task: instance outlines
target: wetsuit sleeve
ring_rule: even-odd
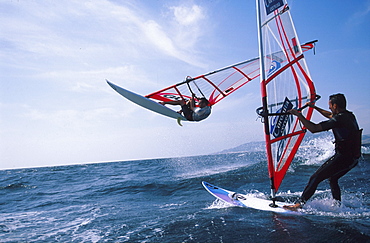
[[[334,117],[326,121],[324,121],[319,123],[321,126],[324,132],[325,131],[326,131],[336,127],[337,123],[337,119]]]

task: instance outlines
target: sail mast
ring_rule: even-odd
[[[267,145],[270,143],[270,133],[268,115],[267,93],[266,86],[264,83],[266,79],[265,62],[263,45],[262,30],[261,13],[260,8],[261,8],[259,0],[256,0],[257,19],[258,31],[259,56],[260,68],[260,82],[261,86],[262,104],[263,109],[261,114],[263,118],[264,124],[265,137],[266,145],[267,158],[268,162],[268,168],[269,176],[271,184],[271,195],[273,203],[272,206],[275,206],[276,190],[274,183],[274,166],[272,158],[272,154],[271,147]]]

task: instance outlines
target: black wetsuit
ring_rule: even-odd
[[[188,121],[200,121],[206,118],[210,115],[211,111],[211,107],[209,106],[208,106],[201,108],[196,108],[195,111],[191,110],[189,106],[185,104],[185,105],[180,106],[182,107],[182,111],[185,117]]]
[[[361,131],[358,126],[355,116],[350,111],[344,111],[335,115],[329,120],[320,123],[324,131],[332,129],[335,139],[335,154],[320,167],[311,177],[305,189],[302,194],[300,201],[301,203],[305,203],[314,193],[319,183],[325,179],[329,179],[331,189],[333,198],[339,201],[341,200],[341,192],[338,183],[338,179],[344,175],[354,167],[357,165],[361,146]]]
[[[184,114],[185,118],[189,121],[193,121],[193,112],[187,104],[185,104],[181,106],[183,114]]]

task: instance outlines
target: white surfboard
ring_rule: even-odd
[[[227,190],[203,181],[202,184],[208,192],[217,198],[225,202],[235,206],[252,208],[265,211],[270,211],[280,213],[293,213],[297,214],[300,211],[295,211],[287,210],[282,207],[285,205],[292,205],[291,203],[275,202],[277,207],[272,207],[269,205],[273,202],[270,200],[262,199],[247,195],[240,194],[232,191]]]
[[[165,116],[179,120],[187,121],[187,119],[183,116],[175,111],[160,104],[143,96],[137,94],[133,92],[127,90],[112,83],[107,80],[106,80],[109,85],[117,92],[124,97],[132,102],[145,108],[152,111]]]

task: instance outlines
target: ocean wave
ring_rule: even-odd
[[[267,199],[270,193],[270,181],[268,177],[266,157],[265,152],[244,152],[165,159],[142,160],[68,167],[62,169],[40,168],[36,171],[26,170],[2,171],[0,214],[0,241],[5,242],[167,242],[206,241],[212,242],[235,241],[248,238],[252,241],[271,241],[272,237],[260,237],[264,235],[273,235],[279,230],[280,222],[288,224],[281,233],[286,235],[287,231],[307,234],[325,228],[318,234],[316,240],[325,237],[327,232],[342,236],[338,231],[345,227],[352,227],[346,239],[364,232],[362,239],[370,239],[368,228],[369,210],[369,193],[368,180],[370,155],[364,155],[364,161],[339,181],[342,189],[343,205],[340,209],[330,209],[331,195],[329,187],[325,182],[319,185],[317,193],[307,202],[306,215],[302,217],[285,218],[275,214],[263,212],[254,209],[230,208],[217,202],[201,185],[202,180],[237,192]],[[289,171],[278,191],[278,196],[283,200],[292,202],[299,197],[310,176],[317,169],[318,164],[311,164],[302,159],[294,162],[293,169]],[[244,232],[243,236],[235,236],[235,232]],[[335,222],[325,229],[328,221]]]
[[[53,210],[24,212],[16,213],[6,213],[0,214],[0,221],[4,222],[0,227],[0,236],[2,239],[6,239],[12,234],[12,241],[26,241],[30,242],[49,241],[64,241],[97,242],[102,238],[100,230],[89,229],[87,226],[92,224],[95,219],[103,216],[98,208],[90,205],[83,205],[81,206],[68,206]]]
[[[32,188],[36,188],[36,186],[33,186],[22,183],[13,183],[2,187],[0,187],[0,190],[11,190],[24,189],[24,188],[28,189]]]

